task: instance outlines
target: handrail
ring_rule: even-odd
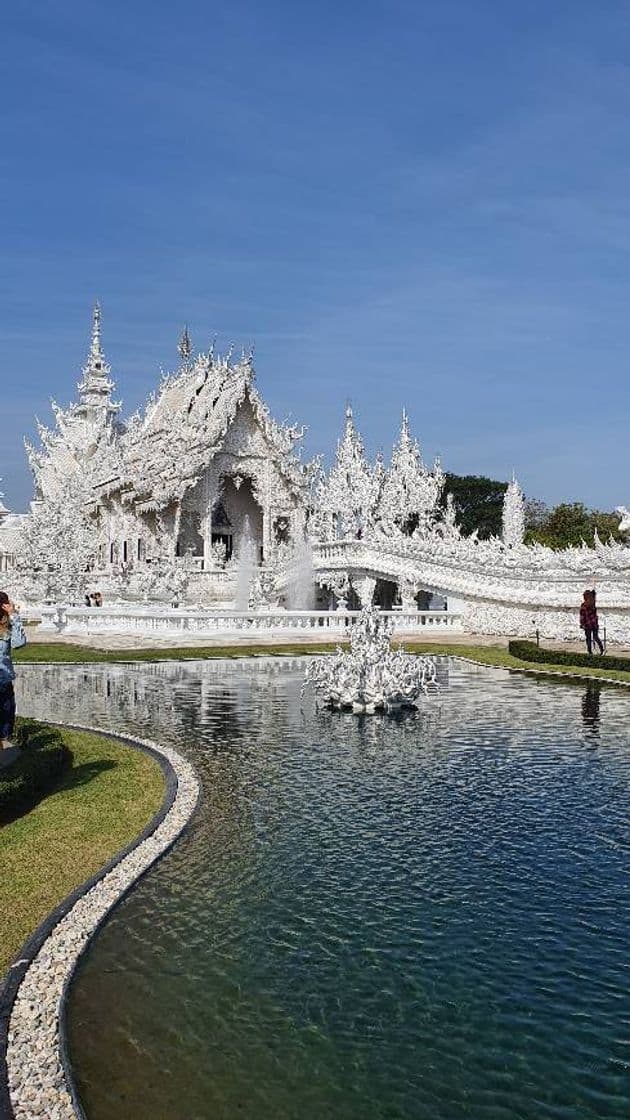
[[[249,611],[191,608],[175,608],[116,604],[109,607],[76,607],[60,605],[43,607],[41,628],[65,633],[116,632],[128,632],[210,634],[227,633],[245,630],[264,631],[319,630],[342,631],[354,625],[362,612],[349,610],[323,611],[292,611],[280,609]],[[389,620],[395,632],[413,632],[423,629],[461,629],[461,614],[444,610],[398,610],[379,612],[379,617]]]

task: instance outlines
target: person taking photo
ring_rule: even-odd
[[[26,637],[23,625],[15,606],[6,592],[0,591],[0,765],[5,765],[15,757],[16,749],[12,741],[14,731],[16,710],[14,688],[15,673],[12,660],[12,650],[26,645]],[[10,755],[2,755],[8,751]]]

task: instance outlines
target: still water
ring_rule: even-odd
[[[128,667],[20,667],[21,706],[36,715],[94,723],[173,743],[195,763],[204,786],[201,806],[186,836],[117,909],[86,955],[74,984],[69,1015],[71,1056],[89,1120],[388,1120],[581,1120],[630,1117],[630,695],[620,690],[548,682],[442,661],[442,694],[421,711],[398,720],[318,712],[299,696],[304,663],[260,660]]]

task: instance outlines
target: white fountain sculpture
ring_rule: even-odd
[[[244,519],[238,558],[237,580],[234,604],[236,609],[242,611],[247,611],[250,606],[250,597],[252,582],[255,570],[256,560],[256,548],[254,539],[252,535],[249,517],[246,515]]]
[[[418,697],[438,690],[435,661],[432,657],[410,655],[400,650],[391,650],[391,629],[372,606],[364,609],[352,630],[349,652],[339,648],[333,657],[316,659],[309,664],[305,676],[305,688],[309,683],[324,698],[327,705],[336,709],[348,709],[358,713],[390,712],[414,706]]]
[[[287,605],[290,610],[312,610],[314,606],[315,588],[315,581],[312,546],[307,538],[302,535],[297,541],[291,558],[288,565],[287,576]]]

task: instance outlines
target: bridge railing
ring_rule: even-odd
[[[200,637],[248,633],[267,634],[287,634],[303,632],[325,639],[327,635],[343,635],[353,626],[361,613],[357,611],[290,611],[280,610],[258,611],[222,611],[123,606],[83,607],[47,606],[41,609],[41,629],[70,634],[110,633]],[[461,615],[444,610],[430,611],[380,611],[382,617],[389,620],[395,633],[413,634],[431,631],[462,630]]]

